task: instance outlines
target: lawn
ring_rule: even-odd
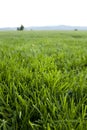
[[[85,31],[1,31],[0,34],[0,130],[86,130],[87,128],[87,32]]]

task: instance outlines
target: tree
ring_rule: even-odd
[[[78,31],[78,29],[74,29],[74,31]]]
[[[17,30],[20,31],[24,30],[24,26],[22,25],[19,27],[17,27]]]
[[[21,24],[20,30],[24,30],[24,26],[22,25]]]
[[[18,26],[17,28],[18,32],[20,29]]]

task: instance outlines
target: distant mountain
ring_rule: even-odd
[[[64,25],[60,25],[58,26],[37,26],[25,27],[25,30],[76,30],[74,29],[81,30],[87,30],[87,26],[68,26]],[[15,27],[10,27],[12,28],[8,27],[6,28],[0,28],[0,30],[4,31],[7,30],[5,31],[13,30],[17,30],[17,28]]]
[[[2,27],[4,28],[0,28],[0,31],[5,31],[16,30],[16,28],[14,27]]]
[[[86,26],[82,27],[84,26],[69,26],[62,25],[58,26],[47,26],[33,27],[27,27],[26,30],[75,30],[73,29],[82,30],[87,30],[87,27]]]

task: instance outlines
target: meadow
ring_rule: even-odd
[[[0,130],[87,130],[87,32],[85,31],[1,31],[0,34]]]

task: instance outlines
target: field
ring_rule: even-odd
[[[0,130],[87,130],[87,32],[85,31],[22,31],[7,31],[9,32],[2,31],[0,34]]]

